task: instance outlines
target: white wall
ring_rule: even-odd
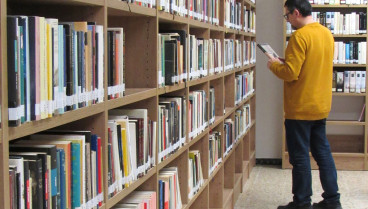
[[[281,158],[281,157],[283,122],[283,83],[267,69],[267,58],[257,47],[256,82],[256,158]],[[256,0],[256,39],[258,43],[266,42],[270,44],[279,55],[283,56],[283,8],[284,0]]]

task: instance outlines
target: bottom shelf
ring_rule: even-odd
[[[233,200],[234,198],[234,205],[237,200],[239,196],[242,191],[242,178],[243,174],[241,173],[235,173],[235,181],[234,190],[233,194],[234,192],[233,198],[234,196]]]
[[[223,209],[228,209],[226,208],[232,209],[233,203],[232,199],[233,195],[233,189],[230,189],[224,188],[223,193],[223,200],[224,206],[223,204]]]
[[[243,161],[243,180],[242,178],[243,188],[244,188],[247,181],[249,177],[249,161]]]
[[[365,168],[365,156],[364,154],[356,153],[332,153],[333,156],[337,170],[357,170],[361,171],[363,170],[367,170],[367,168]],[[285,152],[282,164],[282,169],[288,168],[292,168],[292,166],[289,162],[289,156],[288,152]],[[311,168],[314,169],[318,169],[317,163],[316,162],[310,154],[311,158]]]

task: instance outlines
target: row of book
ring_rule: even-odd
[[[234,90],[235,105],[239,104],[242,100],[246,98],[251,94],[254,92],[254,85],[253,87],[254,79],[254,72],[252,71],[248,72],[245,72],[241,74],[236,75],[234,85]]]
[[[134,4],[145,7],[152,8],[156,8],[156,0],[122,0],[120,1],[124,1],[128,3]]]
[[[103,38],[103,27],[94,23],[80,22],[60,22],[56,19],[47,18],[35,16],[7,16],[7,38],[9,43],[15,43],[7,45],[8,59],[8,96],[9,118],[9,126],[17,126],[25,122],[43,119],[51,117],[56,114],[62,114],[66,111],[88,106],[103,101],[104,97],[103,76],[104,43]]]
[[[177,0],[173,1],[167,0],[160,0],[159,3],[159,11],[163,11],[168,13],[186,17],[188,13],[187,5],[187,1],[183,0]]]
[[[213,172],[222,161],[222,149],[221,132],[215,131],[211,131],[209,137],[209,174],[210,176]]]
[[[195,137],[205,130],[208,124],[208,120],[207,122],[208,117],[207,106],[208,106],[207,93],[203,90],[195,90],[197,91],[193,91],[189,92],[189,105],[188,103],[189,108],[188,112],[189,132],[189,138],[191,139]]]
[[[115,109],[109,111],[108,122],[108,163],[107,167],[108,171],[108,194],[110,198],[139,178],[145,175],[149,169],[155,165],[156,149],[156,122],[152,121],[148,118],[148,113],[147,109]]]
[[[216,114],[215,111],[216,111],[215,94],[215,87],[214,89],[211,85],[209,93],[209,124],[213,124],[215,122],[215,118]]]
[[[201,158],[200,151],[198,150],[190,150],[189,152],[188,171],[189,169],[188,178],[188,198],[191,199],[200,189],[204,182],[203,175],[203,173],[201,163]]]
[[[224,22],[225,27],[233,29],[240,30],[242,29],[242,25],[241,14],[242,6],[241,2],[237,2],[236,0],[225,0],[225,6],[224,4],[225,9],[225,13]]]
[[[256,33],[256,12],[252,10],[247,10],[246,6],[244,6],[244,27],[243,29],[245,32]]]
[[[159,97],[158,124],[158,161],[160,162],[165,159],[171,154],[178,150],[184,144],[186,140],[186,124],[187,120],[186,109],[186,101],[185,97]]]
[[[325,5],[343,5],[347,4],[348,5],[353,4],[357,5],[358,4],[367,4],[367,0],[310,0],[308,1],[312,4]]]
[[[232,148],[234,143],[235,143],[234,132],[235,131],[234,122],[231,118],[229,118],[224,121],[224,127],[223,131],[224,135],[223,140],[224,138],[223,156],[225,157],[228,155]]]
[[[188,0],[189,13],[189,17],[192,19],[198,20],[204,22],[210,23],[214,25],[219,25],[220,11],[220,2],[216,0]]]
[[[366,42],[361,42],[353,41],[345,42],[337,41],[339,42],[335,42],[334,51],[334,57],[333,62],[336,64],[366,64]]]
[[[108,100],[112,99],[119,98],[123,97],[125,93],[125,61],[124,63],[125,57],[125,36],[123,28],[107,28],[107,46],[108,68],[108,74],[107,78],[108,82]]]
[[[225,39],[224,42],[224,70],[225,72],[231,70],[235,67],[234,63],[235,55],[234,57],[235,52],[234,41],[233,39]]]
[[[129,208],[130,209],[156,209],[157,205],[157,196],[156,192],[152,191],[134,191],[127,196],[127,197],[120,201],[111,208],[114,209],[125,209]]]
[[[9,145],[9,158],[10,196],[12,208],[20,208],[24,209],[35,208],[39,209],[74,208],[95,208],[102,205],[103,199],[103,186],[102,142],[100,137],[88,131],[67,131],[49,130],[49,131],[29,136],[28,138],[19,140]]]
[[[365,93],[366,91],[366,71],[334,71],[333,73],[333,77],[332,92],[357,93]]]
[[[158,176],[158,181],[159,199],[158,197],[159,203],[159,209],[181,209],[183,205],[181,199],[180,186],[179,181],[178,168],[176,167],[168,167],[160,170]]]
[[[241,136],[245,134],[248,129],[250,128],[251,122],[251,115],[250,104],[245,104],[245,105],[240,108],[241,109],[236,110],[235,115],[235,126],[234,130],[236,139],[235,141],[239,140]]]
[[[334,34],[354,35],[355,34],[366,34],[367,32],[367,13],[365,12],[355,12],[343,14],[339,12],[312,12],[312,16],[315,21],[325,26]]]

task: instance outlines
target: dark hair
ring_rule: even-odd
[[[301,13],[303,17],[305,17],[311,15],[312,11],[312,7],[308,0],[287,0],[284,5],[285,8],[286,6],[290,13],[291,13],[296,9]]]

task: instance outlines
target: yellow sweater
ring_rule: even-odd
[[[317,23],[310,23],[294,32],[290,38],[285,53],[285,64],[273,63],[270,68],[275,75],[284,81],[284,110],[286,119],[307,120],[319,120],[327,117],[331,109],[332,91],[333,58],[334,52],[334,40],[330,31],[325,27]]]

